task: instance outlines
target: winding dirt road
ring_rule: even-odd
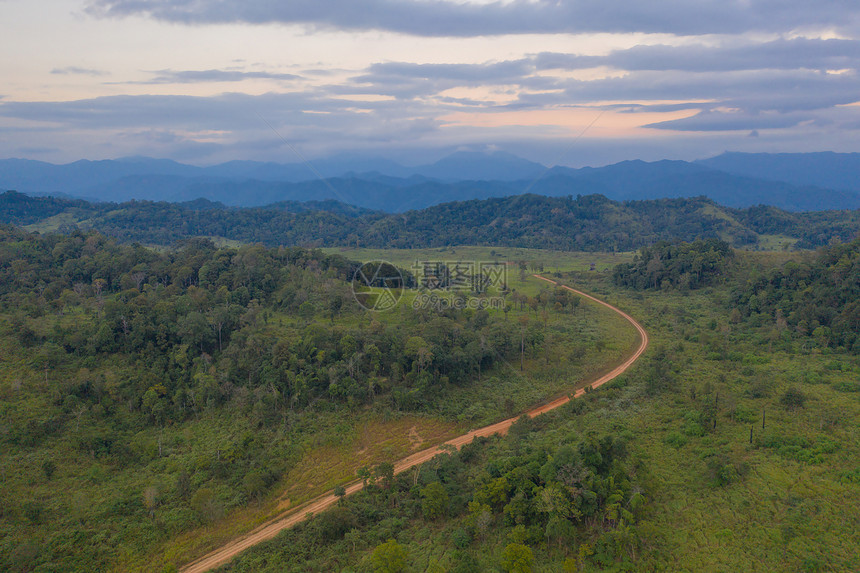
[[[202,573],[225,564],[247,548],[274,537],[281,531],[289,528],[307,519],[309,513],[317,514],[336,504],[338,499],[332,491],[267,521],[246,534],[207,554],[182,568],[180,573]],[[551,411],[584,394],[586,387],[596,388],[612,380],[627,370],[646,351],[649,341],[647,333],[642,326],[630,316],[617,308],[599,299],[565,285],[560,286],[566,289],[612,310],[630,322],[638,331],[641,342],[637,350],[620,365],[578,390],[571,396],[564,396],[522,414],[532,417]],[[484,437],[496,434],[506,434],[511,425],[519,419],[518,416],[478,429],[448,441],[441,445],[417,452],[395,463],[395,473],[400,473],[423,463],[453,447],[457,449],[473,441],[475,437]],[[355,481],[345,486],[346,494],[350,495],[363,488],[361,481]],[[538,279],[557,285],[557,282],[539,275],[532,275]]]

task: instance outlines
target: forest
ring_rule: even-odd
[[[34,231],[65,231],[93,229],[124,242],[170,246],[183,239],[202,236],[270,246],[412,248],[470,245],[509,246],[575,251],[629,252],[662,241],[720,238],[737,247],[753,249],[793,248],[810,249],[827,245],[832,240],[848,242],[860,232],[859,211],[826,211],[810,213],[793,213],[765,206],[737,209],[723,207],[706,198],[672,199],[616,202],[599,195],[568,197],[520,196],[448,203],[392,216],[331,201],[305,203],[285,202],[259,208],[231,208],[202,199],[186,203],[134,201],[118,204],[28,196],[10,191],[0,195],[0,222],[25,226]]]
[[[860,246],[857,241],[798,256],[736,252],[717,240],[689,244],[674,242],[643,249],[633,263],[622,263],[609,275],[580,270],[562,273],[565,281],[626,303],[654,337],[654,348],[636,370],[558,411],[518,422],[507,437],[481,440],[394,479],[384,477],[386,467],[366,491],[342,500],[337,508],[248,551],[222,571],[460,571],[628,571],[673,569],[710,570],[741,568],[755,562],[772,571],[852,570],[858,562],[858,519],[843,512],[860,501],[860,478],[854,425],[860,410],[857,352],[780,316],[778,297],[770,308],[741,306],[741,302],[773,283],[781,287],[782,303],[827,301],[842,309],[857,282],[850,277]],[[707,255],[719,272],[691,285],[690,264]],[[647,267],[653,259],[666,262],[655,277]],[[802,275],[804,283],[785,279]]]
[[[780,267],[753,275],[734,292],[733,321],[745,320],[760,322],[773,316],[780,327],[801,336],[808,337],[820,347],[860,354],[860,240],[856,239],[850,243],[840,244],[821,250],[816,257],[798,261],[791,261]]]
[[[548,288],[534,294],[500,291],[511,300],[504,312],[404,307],[396,316],[370,316],[354,300],[350,285],[356,264],[342,257],[296,247],[271,249],[256,245],[218,249],[208,239],[189,239],[174,250],[159,252],[89,232],[37,235],[7,226],[0,233],[0,308],[3,320],[3,441],[7,450],[4,466],[9,487],[3,497],[4,558],[7,567],[30,570],[33,566],[75,568],[119,566],[109,546],[119,546],[143,560],[169,536],[217,521],[229,510],[259,503],[296,463],[306,440],[335,439],[350,427],[342,420],[367,416],[368,407],[390,415],[436,415],[454,424],[480,422],[529,404],[536,388],[520,388],[503,397],[477,398],[465,412],[452,397],[477,390],[476,381],[493,386],[501,363],[550,360],[547,338],[595,337],[585,322],[589,315],[569,293]],[[576,363],[588,362],[589,350],[573,343],[560,349]],[[48,493],[57,487],[75,487],[79,493],[70,500],[55,499]],[[566,315],[584,320],[579,330],[557,330]],[[92,505],[84,491],[117,488]],[[152,472],[149,486],[120,487]],[[34,497],[10,495],[35,485],[42,493]],[[101,540],[79,545],[83,535]]]
[[[757,252],[737,249],[720,237],[673,238],[644,245],[634,254],[453,247],[380,251],[406,276],[404,298],[391,312],[367,312],[352,292],[359,251],[246,244],[220,248],[207,237],[178,237],[171,247],[152,248],[89,228],[37,233],[6,225],[0,229],[0,435],[5,489],[0,495],[0,568],[11,571],[173,571],[289,508],[360,479],[367,487],[305,523],[239,555],[224,571],[560,571],[639,570],[742,568],[753,561],[770,570],[852,570],[860,558],[857,522],[842,510],[860,502],[855,423],[860,411],[858,344],[858,239],[812,251]],[[623,319],[558,287],[530,277],[537,271],[611,302],[637,318],[648,331],[652,346],[630,372],[551,413],[517,422],[506,436],[482,438],[400,475],[392,464],[410,453],[566,394],[616,365],[637,346],[637,335]],[[415,306],[426,286],[413,275],[417,256],[507,262],[510,271],[494,288],[451,291],[455,267],[441,265],[439,293],[469,300],[502,298],[501,308]],[[582,209],[619,207],[601,198],[579,198]],[[36,215],[21,207],[19,224]]]
[[[635,257],[633,263],[620,264],[614,268],[613,279],[615,284],[641,290],[645,289],[672,288],[684,290],[700,288],[722,277],[727,271],[734,254],[727,242],[717,239],[709,239],[688,243],[682,242],[676,243],[660,242],[650,247],[643,247]]]

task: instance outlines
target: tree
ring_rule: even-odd
[[[266,481],[264,475],[259,471],[252,471],[244,476],[243,481],[244,489],[249,498],[255,499],[259,503],[266,489]]]
[[[343,503],[343,499],[346,495],[346,491],[343,485],[338,485],[333,489],[333,494],[338,498],[339,502],[339,503]]]
[[[197,512],[199,517],[205,522],[213,522],[220,518],[223,514],[223,506],[217,498],[212,490],[204,487],[199,489],[192,497],[190,501],[191,507]]]
[[[191,347],[199,347],[200,351],[204,352],[204,344],[209,344],[215,337],[215,333],[212,329],[208,320],[202,313],[194,311],[178,319],[177,324],[177,333],[181,338],[183,343]]]
[[[375,573],[399,573],[405,568],[408,555],[407,550],[394,539],[389,539],[388,541],[380,545],[374,549],[371,555],[371,564]]]
[[[529,321],[528,316],[521,316],[519,318],[521,334],[521,371],[525,370],[524,369],[524,341],[525,331]]]
[[[500,564],[503,570],[509,573],[530,573],[532,570],[532,565],[534,561],[534,556],[532,550],[526,545],[515,543],[511,543],[506,546],[502,554],[502,559]]]
[[[425,519],[434,520],[444,516],[447,512],[448,508],[449,498],[448,494],[444,487],[440,482],[436,481],[429,484],[421,490],[420,494],[422,498],[422,511]]]
[[[414,336],[407,341],[405,351],[407,356],[414,357],[417,368],[417,373],[420,375],[422,368],[428,364],[433,359],[433,355],[428,344],[422,337]]]
[[[373,473],[377,481],[381,483],[381,485],[387,489],[390,489],[393,484],[394,474],[394,465],[389,462],[384,462],[379,464],[374,468]]]
[[[468,503],[469,516],[466,521],[469,526],[474,529],[475,533],[483,539],[490,528],[493,518],[491,507],[486,504],[474,501]]]
[[[366,466],[363,466],[357,470],[357,477],[362,480],[363,487],[367,487],[370,482],[372,485],[372,474],[370,469]]]

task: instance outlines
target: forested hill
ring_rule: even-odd
[[[798,337],[811,337],[820,348],[830,347],[835,350],[848,350],[860,355],[860,239],[848,243],[832,246],[819,252],[815,258],[801,261],[792,261],[765,274],[751,277],[745,285],[734,292],[735,320],[745,317],[757,324],[766,324],[773,318],[779,335],[787,331]]]
[[[24,226],[30,230],[67,232],[76,229],[94,229],[123,241],[157,245],[171,245],[180,240],[197,236],[214,237],[273,246],[345,246],[419,248],[461,244],[510,246],[567,250],[628,251],[669,239],[721,238],[736,246],[775,248],[792,244],[799,248],[816,248],[837,239],[846,243],[860,232],[860,211],[829,211],[809,213],[794,213],[764,206],[741,209],[725,208],[704,197],[617,202],[598,195],[571,197],[550,197],[527,195],[448,203],[395,215],[351,207],[334,201],[300,203],[288,202],[257,208],[231,208],[205,200],[183,203],[135,201],[118,204],[26,196],[12,191],[0,195],[0,222]]]

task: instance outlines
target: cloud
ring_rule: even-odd
[[[71,66],[69,67],[52,69],[50,73],[57,75],[77,75],[100,76],[110,75],[109,72],[93,69]]]
[[[51,154],[60,151],[59,149],[54,147],[36,146],[20,146],[15,148],[17,152],[26,155],[38,155]]]
[[[853,102],[860,99],[860,77],[855,73],[836,75],[807,71],[764,70],[728,72],[719,74],[675,72],[634,72],[621,77],[587,81],[567,81],[565,93],[571,102],[672,100],[685,101],[709,100],[708,107],[741,107],[756,111],[772,110],[781,111],[820,109]]]
[[[434,132],[439,126],[437,118],[443,110],[408,101],[358,102],[329,96],[313,90],[299,93],[251,95],[234,93],[208,97],[196,96],[122,95],[63,102],[0,102],[0,123],[13,122],[17,140],[27,140],[29,136],[43,141],[50,138],[56,142],[58,138],[108,142],[119,149],[141,148],[138,152],[161,148],[155,155],[163,156],[179,148],[185,153],[214,153],[220,149],[243,148],[255,142],[263,142],[269,153],[290,151],[284,140],[305,150],[316,151],[335,148],[354,149],[383,144],[398,145]]]
[[[374,93],[401,98],[413,98],[425,96],[431,96],[455,87],[467,87],[508,84],[522,84],[535,69],[527,59],[514,61],[492,62],[481,64],[418,64],[402,62],[396,62],[373,64],[362,74],[351,78],[351,85],[362,87],[366,93]],[[340,91],[348,91],[350,87],[336,88]]]
[[[518,79],[532,72],[535,67],[527,60],[515,60],[474,65],[470,64],[419,64],[396,62],[374,64],[370,66],[368,75],[356,78],[360,81],[379,81],[388,78],[399,78],[406,77],[418,79],[449,79],[464,83],[485,83],[489,81],[504,82],[513,79]]]
[[[742,112],[703,111],[692,117],[645,125],[647,127],[680,131],[694,131],[698,132],[719,131],[744,131],[770,129],[780,129],[794,127],[806,121],[812,121],[815,116],[803,113],[783,114],[753,114]]]
[[[632,3],[628,0],[518,0],[484,3],[438,0],[293,0],[273,3],[269,0],[225,0],[208,2],[201,0],[93,0],[86,9],[90,14],[102,17],[119,17],[143,15],[159,20],[189,24],[244,23],[257,24],[275,23],[304,25],[345,30],[383,30],[421,36],[480,36],[535,33],[642,32],[687,35],[755,32],[779,32],[809,27],[855,29],[860,21],[857,10],[842,0],[820,0],[814,3],[797,0],[658,0]]]
[[[292,74],[278,73],[211,69],[207,70],[192,70],[176,71],[167,69],[153,72],[156,76],[149,80],[123,83],[142,84],[179,84],[221,82],[238,82],[246,80],[261,79],[284,81],[302,80],[301,76]]]
[[[614,51],[605,56],[585,56],[569,54],[541,53],[533,57],[534,65],[540,70],[562,69],[573,70],[604,66],[630,71],[670,71],[719,72],[745,70],[784,69],[836,70],[847,69],[856,69],[860,63],[860,41],[854,40],[807,38],[782,39],[758,43],[735,38],[716,46],[699,44],[677,46],[661,45],[640,45],[627,49]]]
[[[513,89],[519,97],[512,103],[508,97],[496,104],[508,108],[530,108],[598,102],[631,102],[634,110],[663,111],[731,106],[743,108],[752,113],[770,110],[782,111],[823,109],[860,100],[860,42],[852,40],[795,39],[755,43],[748,40],[721,43],[714,45],[696,44],[679,46],[643,45],[599,56],[553,53],[540,53],[513,60],[468,64],[420,64],[405,62],[387,62],[372,65],[346,83],[328,87],[334,93],[380,94],[405,99],[438,97],[438,101],[466,105],[478,102],[470,97],[443,93],[453,88],[482,88],[501,90]],[[601,78],[584,80],[571,79],[569,73],[584,69],[606,70]],[[493,101],[481,100],[481,107],[492,105]],[[702,99],[710,103],[700,106]]]
[[[188,84],[231,82],[239,92],[243,80],[265,80],[282,93],[260,94],[228,93],[207,97],[172,95],[121,95],[73,101],[21,102],[0,99],[0,126],[34,145],[55,134],[74,149],[76,137],[145,154],[150,149],[196,157],[287,152],[280,135],[303,150],[378,149],[444,142],[448,145],[565,137],[570,125],[532,119],[540,114],[515,113],[542,110],[563,118],[568,109],[586,106],[611,111],[608,115],[648,113],[648,119],[621,118],[626,126],[648,122],[649,137],[728,137],[732,131],[748,145],[754,139],[764,145],[774,133],[836,133],[855,124],[860,107],[843,107],[860,100],[860,40],[806,37],[792,30],[818,25],[833,30],[855,28],[860,11],[831,0],[812,6],[795,1],[731,0],[712,1],[662,0],[645,3],[549,0],[483,2],[426,0],[309,1],[93,0],[89,12],[107,17],[138,15],[187,24],[276,22],[353,30],[380,29],[424,36],[451,36],[567,32],[657,32],[709,36],[659,39],[668,45],[644,44],[597,54],[528,51],[541,40],[509,38],[511,49],[498,52],[501,59],[477,63],[432,63],[433,53],[423,54],[431,63],[383,61],[352,70],[325,68],[325,63],[297,64],[298,75],[226,63],[224,69],[153,69],[143,81],[111,83],[159,85],[158,92],[184,92]],[[52,69],[53,74],[105,75],[102,71],[76,67]],[[690,117],[658,122],[659,112],[681,112]],[[507,115],[498,125],[486,117],[498,111]],[[455,110],[465,119],[455,126],[447,117]]]

